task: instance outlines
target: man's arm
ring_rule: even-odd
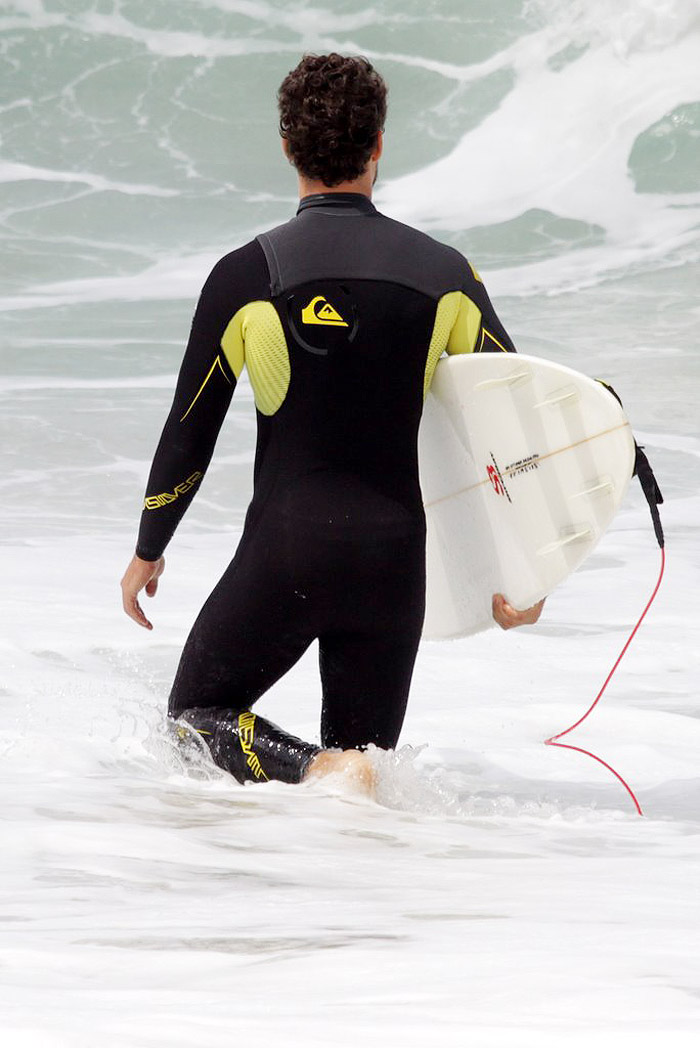
[[[143,588],[149,597],[155,596],[165,562],[162,554],[183,515],[193,498],[206,471],[237,380],[227,364],[219,345],[226,311],[221,300],[220,275],[216,267],[203,287],[195,314],[172,405],[155,454],[148,481],[135,553],[121,581],[123,607],[126,614],[143,627],[152,630],[152,625],[142,609],[137,596]]]
[[[126,614],[140,625],[150,630],[153,626],[144,613],[138,600],[138,593],[145,588],[146,594],[151,597],[155,596],[158,584],[158,579],[163,572],[166,563],[163,557],[154,562],[146,561],[134,555],[121,581],[123,607]]]
[[[514,344],[497,316],[480,276],[470,264],[469,271],[462,293],[458,313],[447,344],[447,352],[451,354],[469,352],[516,352]],[[494,594],[492,600],[492,614],[495,622],[504,630],[537,623],[544,606],[544,599],[531,608],[520,611],[511,606],[502,594]]]
[[[160,558],[196,492],[207,470],[223,420],[228,409],[236,382],[220,345],[221,337],[229,318],[226,297],[222,293],[222,271],[226,268],[223,261],[215,267],[203,288],[194,317],[188,343],[178,378],[174,398],[155,453],[147,485],[135,554],[142,560],[153,562]]]
[[[138,603],[138,594],[144,587],[148,596],[153,596],[164,567],[163,553],[182,517],[193,499],[206,472],[243,363],[242,357],[235,373],[221,345],[221,339],[231,318],[244,303],[266,296],[269,290],[269,276],[263,253],[254,241],[225,257],[215,266],[205,284],[197,306],[172,405],[156,450],[147,486],[135,554],[122,580],[124,612],[145,628],[152,628]]]
[[[448,354],[456,354],[476,352],[516,352],[515,346],[496,313],[480,276],[471,264],[467,263],[465,277],[456,318],[452,327],[446,350]]]
[[[492,615],[495,622],[505,630],[524,625],[532,625],[538,621],[545,603],[546,597],[530,608],[519,611],[507,602],[502,594],[495,594],[492,599]]]

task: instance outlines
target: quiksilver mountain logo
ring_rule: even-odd
[[[327,300],[324,296],[316,295],[302,310],[302,322],[306,325],[311,325],[313,324],[331,326],[341,326],[348,327],[347,323],[337,311]]]

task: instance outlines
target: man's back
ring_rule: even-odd
[[[513,349],[478,278],[461,254],[412,228],[385,218],[362,194],[320,194],[303,199],[296,217],[223,258],[212,271],[200,298],[173,408],[155,459],[145,503],[139,542],[142,557],[159,555],[203,476],[235,384],[246,366],[255,396],[259,425],[252,516],[280,508],[310,525],[345,530],[407,524],[407,515],[422,525],[416,446],[423,401],[439,356],[444,352]]]

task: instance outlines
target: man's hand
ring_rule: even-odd
[[[530,625],[536,623],[542,611],[546,598],[530,608],[523,611],[518,611],[507,602],[502,594],[494,594],[492,601],[492,611],[494,620],[502,629],[506,630],[523,625]]]
[[[156,593],[158,585],[158,579],[163,572],[165,567],[164,556],[155,561],[146,561],[134,555],[127,569],[121,582],[123,607],[127,615],[140,625],[150,630],[154,627],[144,614],[136,596],[144,587],[147,595],[152,598]]]

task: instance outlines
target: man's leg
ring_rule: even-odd
[[[382,749],[395,749],[402,728],[415,661],[421,636],[425,607],[425,544],[423,532],[382,546],[377,542],[358,556],[354,582],[348,578],[348,597],[336,629],[320,634],[320,666],[323,689],[321,736],[322,746],[363,749],[371,743]]]
[[[320,663],[323,692],[321,736],[323,746],[345,749],[364,749],[371,743],[382,749],[393,749],[397,744],[404,718],[421,629],[419,621],[399,634],[392,632],[378,636],[365,636],[361,634],[334,634],[322,636],[320,640]]]
[[[304,779],[315,757],[321,752],[321,748],[287,733],[267,720],[247,710],[242,712],[216,707],[194,708],[185,709],[179,719],[180,725],[184,722],[198,733],[206,743],[216,764],[242,783],[274,780],[297,784]]]
[[[357,767],[358,754],[325,753],[318,746],[295,737],[249,710],[259,697],[298,661],[315,636],[308,599],[294,584],[284,587],[284,565],[271,564],[265,550],[255,550],[255,544],[242,541],[238,553],[201,611],[186,642],[170,696],[169,715],[180,722],[178,730],[194,729],[207,745],[216,764],[234,776],[239,782],[277,780],[292,783],[334,772],[349,773],[367,793],[371,791],[366,769]]]
[[[195,730],[207,745],[215,762],[241,782],[276,779],[287,782],[300,782],[320,747],[298,739],[250,711],[255,701],[296,663],[315,637],[305,601],[285,579],[284,566],[270,560],[271,543],[243,538],[235,557],[203,607],[191,631],[181,657],[169,701],[169,715]]]

